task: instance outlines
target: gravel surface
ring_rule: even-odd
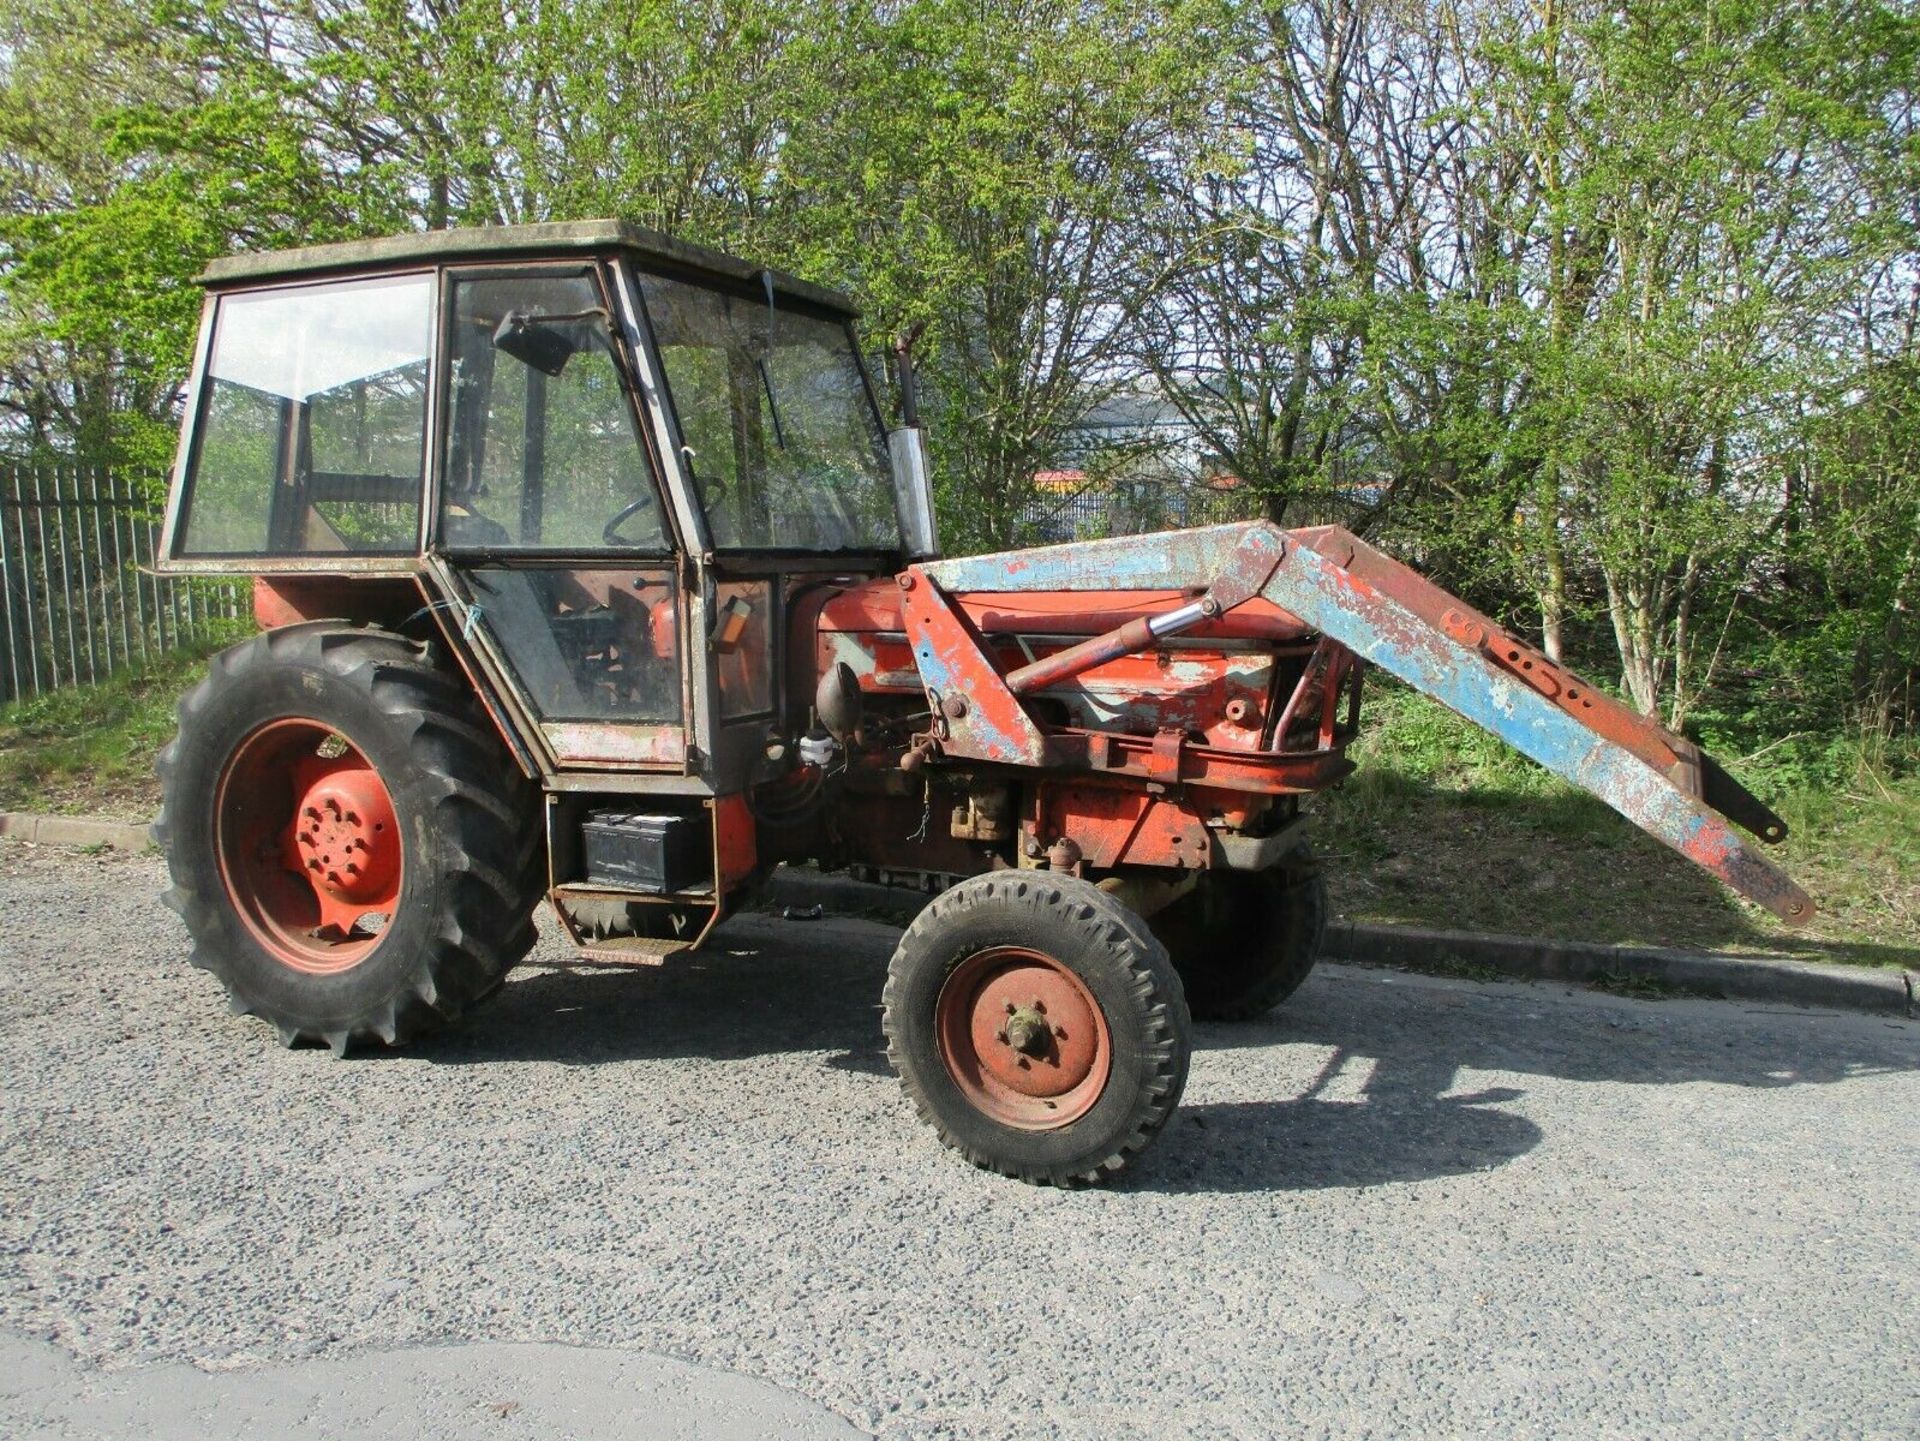
[[[323,1051],[281,1051],[261,1023],[229,1017],[212,979],[185,966],[182,930],[158,904],[160,862],[0,844],[0,1330],[111,1368],[181,1361],[214,1370],[441,1341],[562,1342],[654,1353],[757,1377],[885,1436],[1882,1436],[1920,1435],[1915,1179],[1920,1176],[1920,1024],[1699,1002],[1640,1002],[1547,986],[1480,985],[1329,966],[1265,1023],[1202,1028],[1184,1110],[1122,1187],[1095,1193],[1036,1191],[965,1168],[915,1123],[880,1054],[876,1002],[894,931],[866,922],[742,918],[714,952],[649,972],[557,967],[553,940],[463,1029],[399,1054],[335,1061]]]

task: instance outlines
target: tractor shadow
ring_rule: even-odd
[[[1210,1048],[1279,1062],[1301,1054],[1323,1058],[1306,1085],[1285,1098],[1183,1104],[1157,1148],[1145,1156],[1130,1184],[1148,1191],[1301,1190],[1362,1187],[1490,1171],[1531,1151],[1545,1136],[1527,1110],[1529,1077],[1547,1082],[1780,1089],[1920,1070],[1920,1024],[1870,1016],[1832,1015],[1719,1001],[1628,1000],[1551,983],[1493,985],[1331,966],[1315,975],[1280,1011],[1249,1025],[1197,1027],[1196,1075]]]
[[[659,967],[573,961],[549,921],[541,944],[496,996],[474,1010],[460,1026],[416,1042],[403,1053],[450,1065],[527,1061],[580,1065],[681,1059],[742,1060],[758,1056],[824,1051],[830,1068],[890,1076],[880,1037],[880,995],[897,931],[856,921],[830,920],[801,925],[750,914],[729,922],[700,952],[671,957]]]
[[[1186,1102],[1120,1187],[1144,1191],[1231,1192],[1346,1189],[1491,1171],[1527,1154],[1544,1138],[1526,1110],[1526,1078],[1658,1085],[1704,1083],[1761,1088],[1830,1083],[1872,1073],[1920,1069],[1920,1027],[1857,1017],[1758,1015],[1730,1003],[1630,1001],[1552,986],[1484,985],[1333,967],[1317,973],[1284,1008],[1258,1023],[1197,1026],[1193,1092],[1253,1091],[1258,1098]],[[708,951],[647,968],[552,964],[561,953],[550,944],[460,1028],[418,1042],[399,1054],[448,1066],[532,1062],[590,1066],[683,1059],[727,1061],[774,1055],[817,1055],[819,1066],[893,1087],[880,1033],[879,996],[896,930],[838,918],[804,925],[750,915],[729,924]],[[914,1125],[902,1098],[901,1125]]]

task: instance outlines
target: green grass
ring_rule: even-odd
[[[176,699],[203,676],[207,656],[246,632],[242,623],[228,636],[176,650],[124,670],[96,685],[70,688],[0,707],[0,809],[62,814],[86,814],[133,821],[149,820],[158,809],[158,787],[152,771],[154,756],[174,732]]]
[[[1342,786],[1315,801],[1336,910],[1351,919],[1595,941],[1777,954],[1859,963],[1920,965],[1920,773],[1841,742],[1825,742],[1821,767],[1769,763],[1777,749],[1751,762],[1723,753],[1721,761],[1783,816],[1792,831],[1786,844],[1768,852],[1811,892],[1821,912],[1810,927],[1796,931],[1735,897],[1705,873],[1633,827],[1602,803],[1527,761],[1495,739],[1401,686],[1374,686],[1352,755],[1360,770]]]

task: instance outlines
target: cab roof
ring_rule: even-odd
[[[420,264],[624,253],[643,261],[707,274],[738,282],[764,283],[762,277],[770,275],[775,289],[807,302],[850,315],[859,314],[849,296],[787,274],[619,220],[598,220],[447,229],[273,251],[237,254],[212,261],[198,279],[204,286],[223,288],[340,273],[396,269]]]

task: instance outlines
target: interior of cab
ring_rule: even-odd
[[[432,279],[424,274],[236,293],[219,301],[190,468],[180,552],[187,555],[350,553],[406,553],[417,549],[432,322]]]
[[[457,280],[452,288],[448,430],[441,521],[441,546],[464,561],[461,574],[478,622],[492,634],[542,720],[678,721],[681,713],[676,582],[671,568],[641,558],[668,554],[669,542],[656,487],[612,342],[608,310],[591,270],[576,268]],[[543,556],[605,556],[611,551],[633,554],[643,568],[527,563]]]

